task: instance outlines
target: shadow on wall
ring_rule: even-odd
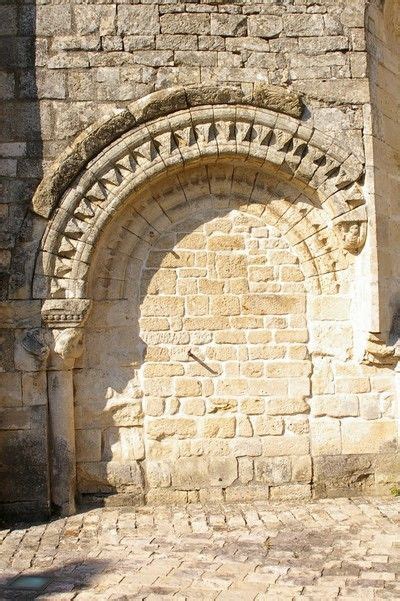
[[[37,229],[44,226],[30,210],[30,204],[33,194],[43,175],[42,163],[43,153],[43,145],[39,103],[44,82],[44,69],[36,68],[36,4],[34,0],[30,3],[11,2],[6,8],[5,21],[6,35],[0,36],[0,61],[6,83],[3,90],[2,112],[0,130],[0,142],[6,144],[4,157],[9,168],[4,181],[4,197],[8,204],[9,230],[11,234],[8,242],[11,253],[11,262],[8,270],[0,275],[3,301],[9,298],[30,298],[30,279],[28,275],[33,269],[37,244]]]
[[[43,78],[43,69],[37,69],[35,63],[36,47],[36,0],[26,2],[12,2],[2,3],[0,25],[0,103],[1,189],[0,193],[5,224],[0,235],[0,252],[2,256],[0,271],[0,300],[29,299],[31,295],[31,279],[40,231],[44,222],[31,212],[30,205],[33,194],[42,176],[42,163],[43,149],[39,102]],[[0,500],[2,516],[45,516],[48,502],[47,479],[47,409],[45,405],[33,404],[25,408],[16,407],[16,401],[21,401],[20,396],[13,398],[14,390],[20,390],[18,367],[14,361],[14,343],[22,332],[1,323],[0,338],[0,371],[7,382],[16,382],[3,391],[2,405],[6,416],[5,425],[0,426]],[[23,327],[29,328],[29,321],[25,320]]]
[[[83,562],[71,562],[59,567],[52,568],[47,570],[23,573],[18,576],[14,576],[0,579],[0,599],[22,599],[29,600],[39,598],[43,595],[47,598],[54,594],[55,598],[60,594],[67,594],[71,591],[74,593],[87,589],[91,584],[93,577],[106,570],[109,562],[98,560],[86,560]]]
[[[194,267],[193,260],[186,263],[185,259],[192,259],[193,252],[180,251],[179,245],[182,239],[212,219],[229,215],[232,209],[239,209],[240,203],[226,200],[226,206],[218,206],[217,200],[207,193],[206,210],[201,211],[193,206],[181,212],[180,219],[171,222],[171,229],[157,236],[155,232],[140,232],[140,243],[131,231],[132,247],[125,241],[130,235],[129,213],[125,217],[127,224],[122,221],[110,225],[112,245],[107,238],[102,245],[104,252],[99,252],[94,270],[97,285],[94,306],[86,327],[86,353],[75,370],[76,410],[78,465],[78,487],[83,501],[93,496],[115,492],[134,495],[135,491],[142,496],[149,484],[146,480],[146,459],[145,454],[146,436],[142,403],[144,382],[141,367],[147,361],[164,361],[164,365],[169,363],[169,358],[157,358],[164,347],[174,343],[181,346],[182,352],[176,362],[194,362],[188,355],[189,340],[184,340],[185,333],[177,323],[177,332],[168,328],[161,332],[151,330],[143,341],[143,321],[151,322],[151,314],[143,312],[143,301],[149,293],[156,299],[158,294],[175,295],[175,284],[168,278],[160,279],[156,276],[168,257],[171,269],[178,266]],[[211,377],[219,373],[200,361],[204,376]],[[247,218],[255,220],[258,226],[265,226],[264,221],[248,213]],[[121,248],[126,257],[131,257],[130,266],[123,265]],[[175,226],[183,221],[185,230],[175,234]],[[108,290],[104,285],[100,293],[101,282],[105,285],[108,275],[110,283]],[[147,265],[147,253],[152,250],[151,264]],[[161,372],[157,377],[162,386],[164,379]],[[207,339],[198,342],[207,348]],[[152,242],[143,242],[149,236]],[[141,272],[146,264],[146,273]],[[173,296],[165,296],[168,301]]]

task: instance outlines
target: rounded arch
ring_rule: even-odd
[[[296,248],[307,275],[318,279],[317,292],[323,289],[325,276],[343,268],[346,255],[357,252],[364,242],[366,216],[361,185],[363,166],[352,154],[338,147],[333,140],[292,116],[247,102],[227,104],[225,95],[215,93],[214,105],[188,104],[185,92],[185,107],[174,111],[168,103],[157,112],[151,97],[138,103],[136,124],[92,158],[61,196],[46,229],[37,262],[34,283],[34,295],[39,298],[87,298],[90,266],[99,241],[105,228],[134,198],[134,208],[149,230],[159,231],[163,219],[168,219],[168,204],[180,189],[181,201],[188,202],[184,187],[190,188],[191,178],[197,178],[216,201],[224,194],[221,184],[226,187],[227,165],[231,167],[231,182],[235,182],[237,198],[251,211],[262,211],[270,222],[277,224]],[[176,91],[176,108],[180,108],[179,95]],[[34,206],[43,206],[35,199]]]

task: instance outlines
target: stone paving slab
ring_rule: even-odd
[[[0,530],[0,599],[80,600],[104,599],[117,600],[161,599],[243,600],[306,599],[313,600],[346,599],[395,599],[400,597],[400,500],[391,498],[323,499],[305,504],[255,502],[251,504],[190,505],[182,507],[159,507],[96,509],[38,525]]]

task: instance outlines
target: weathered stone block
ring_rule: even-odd
[[[261,315],[279,315],[289,313],[303,313],[305,310],[305,297],[300,296],[280,295],[255,295],[243,295],[242,308],[244,314]]]
[[[14,361],[14,349],[15,339],[14,332],[8,329],[0,329],[0,364],[2,371],[9,372],[13,371],[15,366]]]
[[[206,417],[204,425],[204,438],[212,438],[216,437],[221,438],[231,438],[235,437],[236,421],[235,417]]]
[[[309,405],[304,397],[290,398],[283,397],[281,398],[276,398],[268,399],[266,406],[266,413],[269,415],[288,415],[306,413],[309,409]]]
[[[266,364],[265,369],[265,373],[267,377],[282,377],[293,378],[305,376],[310,375],[311,371],[311,362],[307,361],[288,361],[277,361],[271,362]]]
[[[283,21],[285,33],[289,37],[293,36],[297,37],[300,36],[304,37],[313,36],[317,37],[323,34],[324,30],[324,21],[322,15],[314,14],[288,14],[283,16]]]
[[[253,15],[248,17],[248,30],[249,36],[259,37],[264,38],[272,38],[277,36],[281,33],[283,26],[282,18],[278,16],[274,15]]]
[[[176,381],[175,394],[179,397],[195,397],[201,395],[202,389],[201,382],[197,380],[193,379],[185,379],[181,378]]]
[[[76,24],[77,34],[82,37],[94,33],[102,35],[109,35],[115,33],[116,5],[98,5],[94,6],[74,5],[74,16]]]
[[[241,411],[246,414],[253,415],[260,414],[264,412],[264,399],[243,399],[240,404]]]
[[[329,455],[340,454],[342,448],[341,444],[340,423],[339,419],[321,418],[318,418],[310,420],[311,442],[312,455]]]
[[[12,407],[0,409],[0,421],[2,429],[7,430],[25,430],[30,428],[31,424],[31,412],[30,408],[26,407]]]
[[[257,481],[265,483],[271,486],[275,486],[290,482],[291,478],[291,463],[289,458],[283,457],[272,457],[270,458],[260,457],[256,459],[254,464],[255,468],[255,477]]]
[[[22,394],[21,377],[21,373],[17,372],[10,373],[0,373],[0,407],[14,407],[22,405]]]
[[[47,405],[48,400],[47,387],[47,376],[45,371],[38,372],[22,373],[22,397],[24,405]]]
[[[238,476],[238,467],[237,460],[232,457],[215,457],[208,460],[209,484],[212,486],[230,487],[236,480]]]
[[[50,36],[68,33],[71,29],[71,7],[68,5],[59,5],[55,6],[47,5],[41,5],[37,7],[36,24],[36,35],[41,36]]]
[[[193,490],[203,488],[210,484],[207,461],[204,457],[186,457],[177,459],[172,468],[172,483],[173,487],[183,490]]]
[[[162,295],[164,296],[147,296],[141,306],[142,315],[147,316],[182,316],[184,313],[184,304],[182,299],[170,296]]]
[[[175,436],[179,438],[195,437],[196,433],[196,424],[194,420],[183,418],[172,418],[155,418],[148,422],[146,429],[147,435],[154,439],[161,440],[166,437],[171,437]]]
[[[245,277],[247,274],[246,258],[240,255],[238,256],[226,256],[216,255],[216,266],[217,272],[220,278],[231,277]]]
[[[232,486],[226,489],[225,494],[227,502],[249,502],[257,500],[265,501],[268,500],[269,494],[269,487],[265,484],[250,484]]]
[[[128,5],[122,5],[118,7],[118,32],[124,34],[137,34],[141,35],[146,34],[155,34],[159,33],[159,19],[157,6],[147,5],[138,5],[134,6]]]
[[[359,400],[359,414],[362,419],[374,420],[381,417],[381,408],[379,396],[380,395],[372,394],[367,396],[365,395],[360,395]]]
[[[183,366],[179,364],[167,363],[156,363],[154,364],[150,363],[146,363],[143,370],[144,376],[149,377],[154,377],[161,376],[165,377],[172,376],[180,376],[184,374],[184,370]]]
[[[211,35],[231,36],[246,35],[247,29],[246,17],[241,15],[229,14],[211,14]]]
[[[334,394],[328,395],[313,396],[310,402],[312,414],[319,416],[327,415],[333,417],[344,417],[357,416],[359,411],[359,401],[357,395],[343,395]]]
[[[160,19],[161,27],[161,33],[180,34],[210,34],[210,14],[201,14],[189,13],[187,14],[168,14],[162,15]]]
[[[97,429],[90,429],[86,430],[76,430],[76,453],[78,462],[95,462],[101,460],[101,443],[102,437],[101,430]]]
[[[103,432],[102,451],[102,460],[124,463],[128,463],[132,461],[138,461],[144,459],[145,455],[143,432],[142,428],[130,427],[111,427]]]
[[[155,487],[168,488],[171,484],[171,469],[167,462],[146,461],[145,476],[150,488],[157,488]],[[174,472],[178,469],[174,466]]]
[[[137,462],[132,462],[128,464],[122,464],[115,462],[80,462],[77,466],[77,477],[80,490],[85,493],[114,492],[136,491],[140,493],[143,492],[143,480],[141,471]]]
[[[313,318],[319,320],[344,320],[349,319],[350,313],[350,299],[324,295],[313,299],[311,306],[311,313]]]
[[[157,378],[145,378],[143,390],[145,395],[166,397],[171,396],[172,392],[172,382],[170,378],[164,378],[161,377]]]
[[[350,494],[359,494],[370,490],[374,483],[374,459],[372,455],[346,455],[325,456],[321,456],[313,458],[315,492],[319,496],[347,496]]]
[[[396,423],[391,420],[368,421],[351,419],[342,421],[342,449],[344,454],[383,453],[394,450],[396,446]]]
[[[206,409],[204,400],[199,398],[190,398],[185,400],[182,404],[182,411],[187,415],[195,415],[200,416],[205,414]]]
[[[299,482],[310,483],[312,478],[312,463],[311,456],[307,455],[303,456],[293,456],[291,459],[291,478],[292,482]]]
[[[270,496],[271,500],[277,500],[284,499],[296,501],[300,501],[309,500],[311,497],[311,489],[310,485],[306,484],[287,484],[282,486],[270,487]]]
[[[304,435],[286,434],[285,435],[277,436],[266,436],[262,438],[263,450],[263,455],[273,457],[289,455],[305,455],[309,453],[309,435]]]
[[[231,315],[240,315],[240,307],[239,298],[232,295],[226,295],[224,296],[213,296],[211,299],[211,313],[214,315],[230,316]]]
[[[244,457],[248,456],[250,457],[257,456],[261,455],[262,449],[262,445],[260,439],[254,437],[249,438],[236,438],[232,441],[231,446],[233,455],[237,457]]]
[[[187,503],[188,499],[188,495],[186,491],[178,490],[174,490],[163,488],[156,488],[154,489],[150,489],[146,494],[146,500],[149,505],[179,505]]]

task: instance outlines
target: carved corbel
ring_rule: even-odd
[[[82,327],[90,311],[91,305],[91,301],[88,299],[48,299],[43,304],[41,313],[43,323],[48,327],[52,329],[62,329],[67,328]]]
[[[54,330],[54,352],[60,356],[65,361],[75,360],[82,354],[83,348],[83,336],[82,329],[78,328],[68,328],[64,329],[58,329]]]
[[[377,334],[369,332],[367,339],[366,346],[362,363],[367,365],[376,366],[394,367],[400,359],[400,347],[387,345]]]
[[[66,368],[70,367],[81,354],[83,349],[83,326],[90,311],[91,303],[90,299],[49,299],[44,302],[42,309],[42,321],[52,333],[52,350],[57,358],[62,360]]]
[[[336,219],[334,226],[340,240],[342,248],[352,254],[358,254],[365,244],[367,232],[367,216],[365,207],[360,206]]]

